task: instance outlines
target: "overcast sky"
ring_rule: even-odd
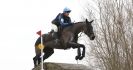
[[[82,21],[80,20],[81,10],[81,0],[0,0],[0,70],[31,70],[33,67],[33,62],[32,58],[35,56],[34,45],[35,42],[38,37],[39,36],[35,33],[40,30],[42,30],[43,33],[47,33],[48,32],[51,30],[51,22],[56,16],[59,12],[62,12],[64,7],[68,7],[73,10],[72,11],[70,15],[72,19],[72,21]],[[76,50],[69,49],[71,50],[55,50],[55,52],[50,58],[45,61],[50,62],[59,62],[72,63],[76,63],[75,58],[76,54]]]

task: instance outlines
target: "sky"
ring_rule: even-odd
[[[30,70],[34,67],[32,58],[35,56],[34,45],[34,44],[36,40],[39,36],[35,33],[40,30],[42,30],[43,33],[46,33],[50,31],[51,29],[51,21],[55,18],[57,14],[62,12],[64,7],[68,7],[73,10],[72,11],[70,14],[70,16],[73,22],[81,21],[80,18],[81,12],[82,14],[80,3],[82,1],[78,0],[0,0],[0,70]],[[69,63],[77,63],[75,60],[76,52],[78,51],[71,49],[69,50],[55,50],[55,52],[50,58],[43,62],[50,62]]]

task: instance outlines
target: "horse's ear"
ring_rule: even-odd
[[[91,23],[95,20],[92,20],[88,23]]]
[[[86,18],[86,22],[91,24],[94,20],[92,20],[89,22]]]
[[[88,22],[87,18],[86,21],[87,22]]]

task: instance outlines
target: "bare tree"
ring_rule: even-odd
[[[133,0],[96,0],[94,1],[97,7],[97,11],[96,9],[90,9],[90,7],[87,3],[85,10],[86,14],[86,16],[87,14],[89,19],[93,19],[95,20],[94,24],[95,23],[94,27],[96,38],[94,42],[88,45],[91,47],[91,51],[93,55],[94,57],[95,55],[96,61],[98,63],[94,63],[99,66],[99,69],[104,70],[133,70]],[[91,11],[94,10],[96,11]],[[90,54],[89,52],[88,54]]]

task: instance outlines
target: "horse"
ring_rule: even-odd
[[[65,28],[61,31],[61,35],[60,40],[55,40],[54,35],[54,33],[43,34],[42,36],[43,40],[42,38],[43,42],[43,46],[44,44],[45,46],[43,50],[44,54],[45,53],[43,56],[43,61],[49,57],[54,53],[54,49],[62,49],[66,50],[72,48],[74,49],[77,48],[77,56],[74,58],[77,60],[82,60],[85,56],[85,45],[77,43],[78,39],[78,34],[81,32],[85,33],[90,39],[90,40],[94,40],[95,38],[95,33],[94,35],[92,24],[93,20],[89,22],[87,19],[86,20],[82,22],[77,22],[72,24],[74,25],[70,26],[69,26]],[[41,42],[41,38],[40,37],[36,40],[35,45],[35,50],[36,56],[33,58],[34,64],[35,67],[40,64],[41,60],[40,55],[41,57],[41,49],[38,48],[38,46]],[[79,48],[83,48],[83,50],[81,53],[81,49]]]

